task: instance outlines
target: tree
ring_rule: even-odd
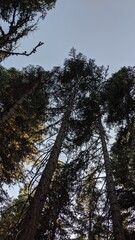
[[[118,211],[119,205],[118,207],[118,202],[119,198],[117,199],[116,193],[112,176],[112,168],[110,164],[110,159],[107,148],[105,137],[106,134],[101,121],[101,117],[104,112],[106,106],[107,108],[107,122],[113,125],[117,123],[117,127],[121,130],[119,130],[120,136],[119,140],[122,139],[122,148],[125,153],[127,148],[124,144],[123,140],[127,142],[129,141],[132,145],[128,146],[127,156],[130,156],[130,159],[133,159],[133,153],[134,131],[134,112],[135,108],[134,95],[134,68],[126,68],[124,67],[110,78],[105,85],[103,89],[103,94],[102,92],[98,99],[98,92],[95,100],[99,101],[100,109],[97,105],[98,112],[97,116],[99,117],[98,124],[99,133],[101,137],[101,140],[103,151],[105,165],[107,186],[110,202],[110,206],[112,214],[113,223],[114,231],[114,235],[116,239],[124,239],[123,231],[121,226],[119,226],[120,221],[120,208]],[[116,174],[121,168],[117,168],[121,162],[123,166],[121,170],[122,175],[120,177],[124,178],[122,169],[126,167],[127,170],[129,165],[124,165],[122,160],[125,155],[124,154],[122,158],[122,153],[120,145],[120,140],[117,146],[117,150],[120,150],[119,161],[116,162],[117,158],[116,154],[113,161],[116,163],[114,170]],[[102,103],[104,103],[104,98],[106,92],[106,101],[102,109]],[[132,216],[132,211],[130,211],[129,215]],[[119,232],[120,236],[117,236],[117,232]],[[95,106],[96,108],[97,101],[95,101]],[[131,180],[131,171],[129,177]],[[124,124],[126,126],[123,128]],[[124,130],[122,134],[122,129]],[[126,161],[128,159],[126,156]],[[132,129],[130,133],[130,129]],[[131,184],[130,189],[131,191]],[[105,88],[105,93],[104,91]]]
[[[135,155],[134,148],[132,148],[132,132],[130,135],[130,129],[121,129],[117,134],[117,138],[115,142],[112,147],[112,163],[114,175],[116,180],[117,188],[117,192],[119,204],[121,208],[122,215],[124,222],[125,229],[126,239],[134,239],[134,235],[133,237],[131,236],[135,234],[134,229],[134,217],[135,219],[134,213],[135,207],[134,209],[135,203],[135,183],[134,178],[135,174],[134,153]]]
[[[44,207],[42,211],[40,222],[37,230],[35,239],[48,239],[53,240],[60,237],[64,234],[64,239],[70,239],[68,238],[70,237],[66,238],[67,232],[64,228],[65,223],[64,225],[63,217],[65,210],[69,204],[70,200],[70,194],[72,187],[72,182],[68,180],[68,177],[72,178],[70,177],[68,173],[69,171],[68,167],[69,168],[68,164],[64,164],[62,161],[58,161],[58,163],[54,174],[52,180],[46,202],[44,203]]]
[[[108,80],[106,84],[104,94],[104,98],[106,102],[107,114],[107,120],[108,124],[110,122],[114,124],[125,125],[125,123],[129,125],[132,121],[134,119],[135,107],[135,100],[134,96],[135,92],[135,82],[134,78],[135,74],[135,70],[134,67],[123,67],[117,72],[112,75]]]
[[[99,134],[101,140],[101,144],[103,153],[103,157],[105,166],[106,177],[106,181],[108,196],[110,203],[110,208],[112,216],[113,226],[113,230],[115,239],[125,239],[121,220],[121,216],[117,198],[114,182],[113,177],[112,170],[109,153],[107,147],[106,136],[106,132],[103,126],[102,122],[102,118],[105,114],[104,101],[102,98],[102,96],[104,89],[105,82],[104,81],[103,68],[97,68],[96,74],[95,74],[91,80],[91,84],[86,86],[85,98],[80,100],[80,106],[83,107],[79,113],[78,111],[78,121],[79,123],[80,118],[82,120],[81,125],[83,132],[82,130],[80,134],[78,127],[76,133],[77,137],[76,138],[76,142],[81,145],[83,141],[89,142],[89,136],[92,134]],[[74,130],[75,130],[75,124],[74,126]]]
[[[70,95],[70,101],[68,98],[67,107],[67,108],[62,118],[61,126],[60,128],[53,147],[50,154],[47,164],[44,170],[39,183],[36,190],[35,194],[33,198],[29,209],[23,221],[22,222],[22,226],[21,233],[19,237],[20,240],[23,239],[33,239],[35,236],[41,214],[44,204],[44,202],[48,193],[54,171],[55,171],[61,149],[66,133],[67,129],[68,121],[71,111],[75,95],[75,92],[72,92],[72,95]]]
[[[66,165],[62,161],[58,161],[57,167],[53,176],[50,188],[48,194],[47,199],[44,204],[39,225],[37,230],[35,239],[39,240],[45,238],[53,240],[55,236],[60,234],[62,232],[63,234],[63,229],[61,225],[61,213],[63,213],[64,209],[69,203],[69,194],[71,187],[71,182],[67,180],[69,176],[66,174],[69,171]],[[33,196],[34,192],[29,196],[29,183],[28,181],[20,191],[18,197],[12,201],[9,201],[5,206],[2,212],[0,222],[1,229],[0,234],[1,239],[16,239],[20,223],[30,203]],[[65,237],[64,235],[64,239],[66,239]]]
[[[22,222],[21,233],[20,231],[19,238],[21,240],[34,239],[35,234],[38,226],[44,203],[48,193],[53,175],[57,164],[59,155],[61,151],[61,148],[64,143],[65,138],[67,135],[72,136],[69,127],[69,133],[68,130],[70,115],[74,115],[78,108],[78,103],[80,98],[85,91],[86,85],[91,82],[91,78],[98,73],[98,69],[91,59],[87,65],[86,60],[82,54],[76,55],[74,49],[71,52],[71,58],[65,61],[63,69],[55,68],[52,75],[52,89],[51,91],[53,100],[53,104],[55,107],[55,114],[59,113],[59,115],[63,114],[61,118],[61,126],[60,124],[57,136],[51,151],[45,168],[43,171],[42,175],[31,203],[27,213]],[[62,111],[60,114],[60,109]]]
[[[13,239],[17,232],[17,226],[20,219],[21,218],[25,208],[29,205],[28,197],[28,193],[25,191],[25,187],[24,189],[21,189],[19,193],[18,198],[11,200],[6,203],[4,208],[2,211],[0,221],[0,237],[2,240],[7,239]]]
[[[106,86],[106,90],[105,91],[108,96],[107,101],[108,116],[107,121],[112,123],[117,127],[116,140],[112,147],[112,157],[113,171],[116,179],[117,189],[118,198],[122,213],[123,216],[126,234],[126,238],[132,237],[132,231],[134,235],[133,226],[134,219],[134,191],[135,193],[134,184],[134,176],[135,172],[134,163],[134,145],[135,133],[134,129],[135,117],[135,101],[134,97],[135,89],[135,85],[134,76],[135,72],[134,67],[122,67],[119,71],[112,75]]]
[[[46,91],[43,87],[45,79],[43,81],[42,74],[44,73],[43,69],[39,67],[35,68],[30,66],[22,71],[17,71],[16,69],[12,68],[8,70],[2,67],[1,66],[0,73],[1,76],[0,81],[1,88],[0,89],[0,100],[1,110],[0,115],[2,120],[0,128],[0,163],[1,179],[1,183],[9,184],[15,181],[17,181],[23,177],[24,163],[26,163],[26,159],[33,160],[35,161],[35,156],[38,155],[39,150],[37,145],[43,138],[44,129],[45,115],[45,110],[48,104],[48,100]]]
[[[86,239],[91,240],[96,239],[96,237],[100,237],[102,236],[105,240],[107,228],[104,224],[103,218],[104,220],[103,211],[101,214],[101,206],[99,203],[99,198],[101,202],[102,200],[102,205],[104,205],[103,202],[104,204],[103,198],[100,197],[103,195],[103,190],[101,186],[101,189],[97,188],[97,183],[99,182],[100,178],[96,177],[95,170],[93,172],[89,172],[86,176],[87,177],[83,177],[82,182],[79,187],[77,193],[76,203],[75,210],[77,214],[76,215],[77,217],[75,225],[76,225],[76,231],[75,229],[76,234],[76,238],[74,239],[80,239],[81,235],[82,236],[86,237]]]
[[[118,203],[115,187],[113,179],[112,171],[109,154],[108,155],[108,151],[105,139],[105,134],[103,126],[101,122],[99,122],[99,128],[101,139],[102,146],[103,150],[104,159],[106,175],[106,180],[108,195],[108,197],[110,201],[110,208],[112,216],[113,226],[114,237],[117,239],[125,240],[124,234],[124,230],[123,229],[121,216],[120,209]]]
[[[51,187],[53,186],[53,179],[58,162],[59,155],[63,151],[70,156],[72,154],[69,171],[70,172],[69,177],[72,182],[77,177],[84,176],[91,160],[93,166],[94,172],[100,172],[100,166],[102,170],[101,174],[106,173],[106,190],[104,194],[109,201],[109,205],[112,221],[107,222],[106,212],[109,216],[109,210],[104,210],[106,206],[102,207],[102,211],[105,211],[104,216],[101,216],[101,212],[94,216],[95,223],[96,223],[93,229],[89,227],[90,230],[96,229],[97,233],[95,236],[100,237],[100,233],[107,237],[114,237],[117,240],[124,240],[123,226],[121,220],[121,214],[115,187],[114,178],[109,151],[108,152],[107,127],[106,120],[109,115],[109,106],[111,111],[114,112],[113,105],[109,105],[109,96],[110,97],[108,89],[111,91],[111,86],[109,89],[109,81],[106,82],[106,70],[102,67],[97,67],[94,61],[90,59],[89,61],[81,54],[76,54],[74,49],[71,50],[71,58],[66,60],[65,59],[64,68],[56,67],[47,75],[47,85],[43,84],[42,89],[46,89],[48,100],[47,110],[46,108],[43,114],[46,114],[46,125],[47,133],[52,137],[49,150],[46,155],[43,168],[42,175],[38,183],[30,204],[19,226],[17,236],[19,240],[24,240],[34,239],[39,228],[42,219],[43,213],[47,214],[44,208],[49,196]],[[54,215],[52,216],[53,222],[52,228],[54,233],[56,233],[56,228],[55,221],[59,213],[54,211]],[[79,234],[80,239],[85,239],[86,227]],[[72,207],[70,207],[68,215],[71,219],[75,219],[72,213]],[[94,155],[92,151],[98,152],[100,158]],[[113,225],[113,236],[111,236],[111,225]],[[99,223],[102,223],[103,228],[99,230]],[[113,120],[110,119],[110,126],[114,124]],[[91,220],[91,216],[89,216],[89,224]],[[51,208],[54,210],[53,202]],[[69,229],[71,227],[66,221]],[[83,200],[87,202],[87,197]],[[89,239],[91,236],[89,230]],[[126,111],[126,119],[128,119]],[[44,146],[46,146],[46,142],[44,142]],[[95,183],[93,179],[91,183]],[[61,189],[60,185],[57,189]],[[83,190],[87,189],[87,185]],[[46,219],[45,214],[43,219]],[[119,115],[118,119],[122,117]],[[94,163],[98,161],[97,165]],[[96,168],[98,164],[99,169]],[[53,239],[54,235],[50,237]],[[78,182],[77,186],[80,187]]]
[[[43,44],[44,43],[40,42],[33,49],[30,53],[25,52],[21,53],[15,51],[15,50],[20,39],[28,35],[28,34],[36,29],[39,19],[44,19],[48,10],[50,10],[55,4],[56,0],[32,0],[31,2],[26,0],[25,1],[21,0],[22,1],[6,0],[8,1],[1,0],[0,5],[0,17],[3,23],[4,27],[0,26],[0,61],[1,61],[5,58],[12,55],[21,55],[28,56],[35,52],[37,48]]]

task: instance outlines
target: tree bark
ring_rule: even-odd
[[[99,131],[101,139],[102,147],[103,152],[104,160],[106,175],[106,181],[108,196],[110,203],[110,208],[112,217],[113,227],[113,231],[115,239],[116,240],[125,240],[124,234],[121,217],[119,206],[118,204],[116,192],[113,179],[111,166],[110,161],[110,159],[107,147],[105,136],[105,132],[104,128],[102,124],[101,118],[99,118]]]
[[[90,209],[89,216],[89,220],[88,233],[88,240],[93,240],[94,238],[93,237],[92,224],[92,219],[91,214],[92,216],[91,211]]]
[[[23,220],[22,221],[21,230],[18,237],[16,238],[19,240],[34,240],[35,238],[36,231],[38,226],[42,210],[47,196],[54,171],[55,171],[62,145],[65,137],[68,124],[68,120],[70,115],[71,109],[72,104],[71,101],[63,117],[61,125],[59,132],[57,136],[49,158],[46,166],[41,177],[40,181],[38,185],[30,206]]]

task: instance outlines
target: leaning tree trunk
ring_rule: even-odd
[[[115,239],[116,240],[125,240],[124,234],[121,217],[119,206],[118,204],[116,192],[113,179],[111,166],[110,161],[110,159],[107,147],[105,136],[105,132],[104,128],[102,124],[101,118],[99,118],[99,130],[101,139],[102,147],[103,152],[104,160],[106,175],[106,181],[108,197],[110,202],[110,208],[112,217],[113,227],[113,231]]]
[[[36,191],[29,208],[23,220],[22,221],[21,229],[17,238],[17,239],[22,240],[34,240],[35,238],[36,231],[39,223],[40,218],[46,197],[49,191],[50,184],[58,161],[58,159],[61,149],[66,133],[67,128],[73,100],[71,101],[62,119],[61,127],[60,128],[53,147],[49,158],[46,166],[44,170],[39,183],[37,187]]]

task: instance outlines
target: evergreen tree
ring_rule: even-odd
[[[17,233],[17,227],[19,222],[26,207],[27,206],[29,205],[28,196],[28,194],[24,187],[23,189],[21,189],[19,193],[18,198],[12,200],[12,201],[10,200],[6,203],[3,210],[2,211],[0,219],[0,239],[2,240],[7,239],[13,240]]]
[[[79,100],[85,95],[83,94],[88,92],[87,91],[86,85],[91,84],[92,80],[96,78],[102,71],[102,69],[98,69],[95,64],[93,60],[90,60],[88,64],[85,57],[81,54],[76,55],[74,49],[72,49],[71,54],[71,58],[65,61],[64,67],[63,69],[57,68],[54,69],[51,80],[53,82],[51,91],[52,97],[50,101],[55,107],[55,114],[59,114],[61,117],[60,110],[62,110],[63,115],[61,119],[61,125],[60,125],[56,139],[51,151],[47,163],[40,180],[28,211],[22,222],[22,226],[20,236],[19,234],[19,239],[30,239],[34,238],[39,221],[41,215],[45,200],[47,196],[51,182],[54,171],[55,171],[58,159],[64,140],[68,133],[69,137],[73,135],[69,127],[69,133],[68,131],[68,127],[70,123],[70,115],[74,116],[80,107],[78,104]]]
[[[1,183],[6,183],[8,184],[12,182],[17,181],[23,176],[24,163],[26,163],[26,159],[33,160],[35,161],[35,156],[38,155],[38,149],[37,144],[43,139],[43,135],[45,127],[44,125],[45,119],[45,111],[48,102],[47,98],[47,94],[45,88],[43,87],[45,82],[42,77],[43,69],[39,67],[35,68],[33,67],[29,67],[22,71],[18,71],[12,68],[8,70],[2,67],[1,66],[0,73],[1,76],[0,81],[1,88],[0,89],[1,118],[0,135],[0,161]]]
[[[119,104],[116,101],[115,89],[118,81],[110,79],[106,82],[106,70],[102,67],[97,67],[94,61],[90,59],[89,61],[81,54],[77,54],[72,48],[70,59],[65,60],[64,68],[56,67],[41,80],[41,88],[48,98],[48,105],[44,110],[42,116],[42,105],[41,107],[38,116],[42,123],[46,120],[46,133],[51,137],[50,141],[44,139],[44,146],[47,152],[42,168],[42,175],[37,185],[28,208],[21,221],[16,235],[17,239],[24,240],[37,238],[54,240],[55,238],[66,239],[70,238],[69,231],[76,235],[78,239],[91,238],[124,240],[127,236],[131,238],[131,234],[124,233],[121,218],[121,212],[124,212],[121,204],[120,199],[124,192],[119,190],[119,184],[123,184],[130,191],[131,181],[133,188],[134,174],[134,167],[128,168],[134,158],[134,151],[133,147],[134,139],[134,119],[133,115],[134,109],[134,101],[133,96],[134,86],[133,81],[129,84],[122,85],[122,91],[120,90],[121,84],[121,79],[118,85],[121,93],[118,100]],[[115,124],[120,134],[115,146],[112,159],[108,150],[107,123],[109,123],[109,128]],[[60,170],[60,177],[55,175],[58,164],[58,160],[59,156],[62,151],[70,158],[70,162],[63,167],[66,175]],[[17,98],[15,102],[17,107],[13,108],[10,104],[7,112],[14,109],[11,115],[9,113],[8,122],[19,113],[20,105],[23,113],[23,106],[26,100],[21,100],[21,106]],[[106,189],[99,191],[99,186],[95,184],[94,178],[100,173],[101,175],[105,174]],[[122,161],[127,161],[126,169],[124,170],[126,174],[126,180],[121,178],[119,172],[120,168],[116,169],[117,165],[122,163]],[[34,96],[38,96],[41,94],[34,95],[24,91],[29,100],[28,107],[35,105]],[[66,191],[61,182],[62,180],[67,188],[67,198],[62,199],[62,191]],[[90,179],[88,176],[88,170],[94,173]],[[69,198],[70,194],[74,195],[72,204]],[[128,161],[124,156],[125,152],[128,153]],[[117,184],[118,196],[117,198],[115,184]],[[118,181],[118,184],[114,182],[114,175]],[[63,224],[56,222],[60,218]],[[122,125],[125,135],[120,130]],[[77,202],[75,215],[75,209],[73,205]],[[128,187],[126,181],[127,179],[130,180]],[[119,151],[123,151],[121,157]],[[129,112],[127,105],[130,104]],[[125,229],[128,227],[124,222]],[[40,97],[38,102],[42,103]],[[26,120],[29,115],[25,115]],[[112,94],[113,98],[109,98]],[[132,214],[130,210],[130,218]],[[132,76],[132,74],[125,76]],[[45,77],[47,81],[45,84]],[[74,190],[72,187],[74,183]],[[55,206],[57,201],[57,208]]]
[[[117,188],[118,200],[122,210],[126,234],[126,239],[130,239],[134,238],[134,229],[133,225],[134,221],[134,196],[135,192],[134,183],[135,185],[134,178],[135,174],[134,161],[134,145],[135,133],[134,129],[135,117],[135,85],[134,76],[135,72],[133,67],[122,67],[119,71],[112,75],[106,86],[106,94],[110,96],[107,98],[107,102],[108,116],[107,121],[112,123],[117,127],[116,140],[112,148],[112,157],[113,169],[116,180]]]
[[[82,129],[81,133],[77,127],[76,129],[76,142],[81,145],[83,141],[89,142],[89,136],[92,134],[99,134],[103,153],[103,157],[105,166],[106,177],[106,181],[108,196],[110,203],[110,208],[112,216],[113,226],[113,230],[115,239],[125,239],[121,220],[121,216],[117,198],[114,182],[112,173],[112,169],[110,159],[109,153],[107,148],[106,133],[106,132],[103,126],[102,119],[105,113],[104,100],[102,96],[104,92],[104,86],[105,84],[104,79],[105,75],[103,73],[103,68],[98,68],[95,66],[93,66],[97,69],[96,74],[94,74],[90,84],[86,86],[85,93],[85,97],[83,101],[81,97],[80,104],[81,108],[82,107],[80,112],[78,112],[78,116],[77,121],[79,122],[81,119],[81,129]],[[79,125],[75,123],[74,126],[74,132],[75,130],[75,126]]]

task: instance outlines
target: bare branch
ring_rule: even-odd
[[[0,56],[3,55],[3,58],[0,59],[0,63],[3,59],[5,54],[6,55],[14,55],[18,56],[21,55],[25,56],[29,56],[34,53],[36,52],[37,48],[43,45],[44,43],[43,42],[39,42],[32,50],[32,51],[28,53],[29,52],[25,52],[27,51],[21,53],[19,52],[12,52],[4,50],[0,50]]]
[[[2,27],[0,25],[0,30],[3,37],[5,34],[5,33]]]

